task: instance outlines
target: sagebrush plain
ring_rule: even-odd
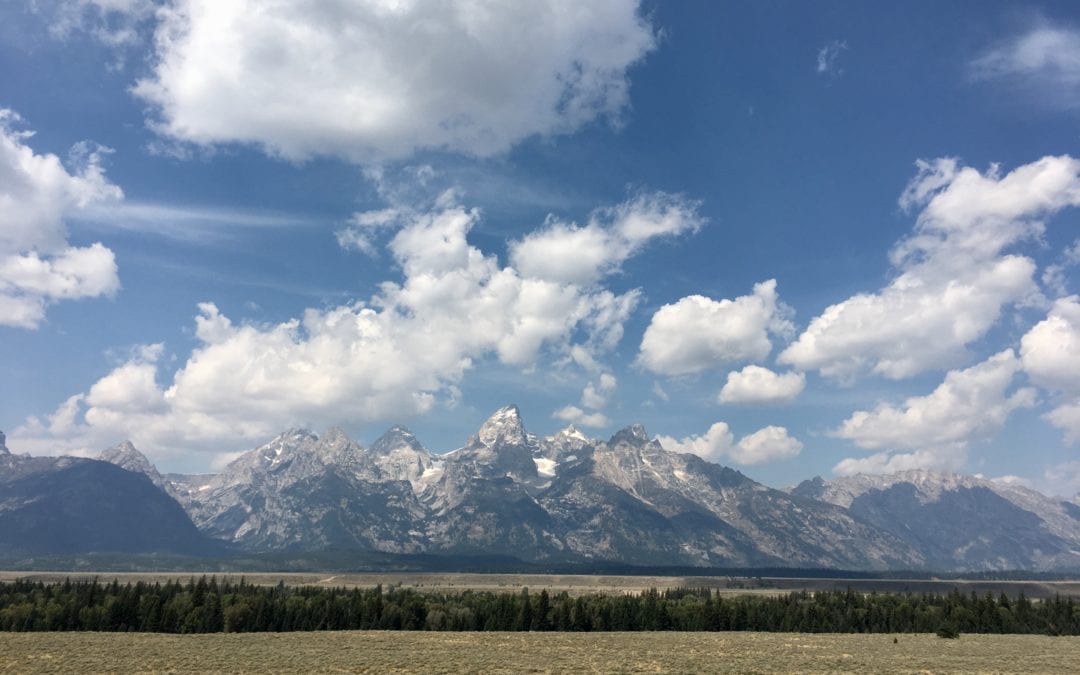
[[[930,635],[725,633],[607,633],[603,634],[467,633],[350,631],[346,632],[182,635],[81,633],[4,634],[0,639],[0,672],[335,672],[372,673],[405,672],[481,672],[485,673],[606,672],[644,673],[727,672],[999,672],[1034,673],[1074,672],[1080,661],[1080,638],[1008,635],[964,635],[952,641]]]

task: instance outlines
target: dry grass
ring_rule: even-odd
[[[710,587],[727,594],[777,594],[797,590],[824,590],[852,588],[857,591],[947,593],[956,588],[965,593],[1004,592],[1013,596],[1022,591],[1030,598],[1065,597],[1080,598],[1080,581],[1003,581],[863,579],[735,578],[738,588],[729,588],[730,577],[509,574],[439,573],[218,573],[217,578],[237,582],[243,576],[249,584],[275,585],[281,582],[290,586],[373,587],[378,584],[397,585],[422,591],[457,592],[467,590],[518,593],[524,586],[535,592],[545,589],[554,593],[566,591],[573,596],[594,593],[639,593],[654,587],[660,590],[682,587]],[[173,578],[184,581],[202,574],[186,572],[121,573],[109,572],[36,572],[0,571],[0,582],[21,579],[48,582],[61,582],[66,578],[87,580],[96,578],[105,583],[117,579],[121,584],[140,581],[163,582]]]
[[[900,635],[895,645],[892,635],[829,635],[742,633],[618,633],[596,634],[343,632],[320,633],[187,635],[72,633],[0,634],[0,672],[248,672],[252,673],[319,672],[391,673],[414,672],[542,673],[547,672],[624,673],[691,672],[1008,672],[1044,673],[1075,672],[1080,666],[1080,638],[966,635],[957,640],[944,640],[928,635]]]

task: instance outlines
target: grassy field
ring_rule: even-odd
[[[442,672],[524,673],[528,672],[643,673],[672,672],[1000,672],[1055,673],[1075,672],[1080,664],[1080,638],[968,635],[949,641],[930,635],[818,635],[766,633],[474,633],[324,632],[320,633],[181,635],[78,633],[0,634],[0,672],[355,672],[359,673]]]
[[[573,596],[591,593],[637,593],[653,588],[662,590],[680,587],[709,587],[733,594],[752,593],[773,594],[795,590],[844,590],[848,588],[864,592],[922,592],[947,593],[956,588],[965,593],[1004,592],[1014,597],[1021,591],[1030,598],[1051,598],[1058,594],[1080,599],[1080,581],[976,581],[954,580],[752,578],[711,577],[584,575],[431,573],[228,573],[215,576],[237,582],[243,576],[248,583],[267,585],[282,583],[293,586],[373,587],[378,584],[395,585],[429,591],[450,592],[469,590],[483,590],[495,592],[519,592],[524,586],[535,592],[545,589],[555,593],[566,591]],[[103,582],[164,582],[170,579],[186,580],[203,575],[181,572],[125,573],[0,571],[0,581],[23,579],[46,582],[61,582],[66,578],[87,580],[97,578]]]

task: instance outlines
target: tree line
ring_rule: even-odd
[[[1021,596],[963,594],[955,590],[947,594],[865,594],[852,591],[795,592],[778,595],[724,595],[708,588],[687,588],[619,595],[601,593],[572,597],[565,592],[503,593],[468,591],[457,593],[424,592],[403,587],[346,588],[263,586],[204,577],[183,582],[121,584],[86,581],[0,583],[0,631],[125,631],[179,633],[347,630],[544,631],[745,631],[831,633],[903,633],[948,632],[1080,635],[1080,603],[1064,597],[1034,601]]]

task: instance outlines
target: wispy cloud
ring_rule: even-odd
[[[1070,27],[1054,26],[1043,24],[1001,42],[972,60],[969,65],[970,73],[975,79],[1000,81],[1027,91],[1044,103],[1067,108],[1080,107],[1080,31]]]
[[[849,49],[846,40],[832,40],[818,50],[816,64],[816,72],[821,75],[834,76],[840,76],[843,72],[838,63],[841,53]]]
[[[327,224],[323,221],[300,215],[267,211],[214,207],[192,206],[147,202],[118,202],[96,205],[79,212],[72,221],[100,230],[123,230],[192,243],[211,243],[232,237],[240,230],[307,227]]]

